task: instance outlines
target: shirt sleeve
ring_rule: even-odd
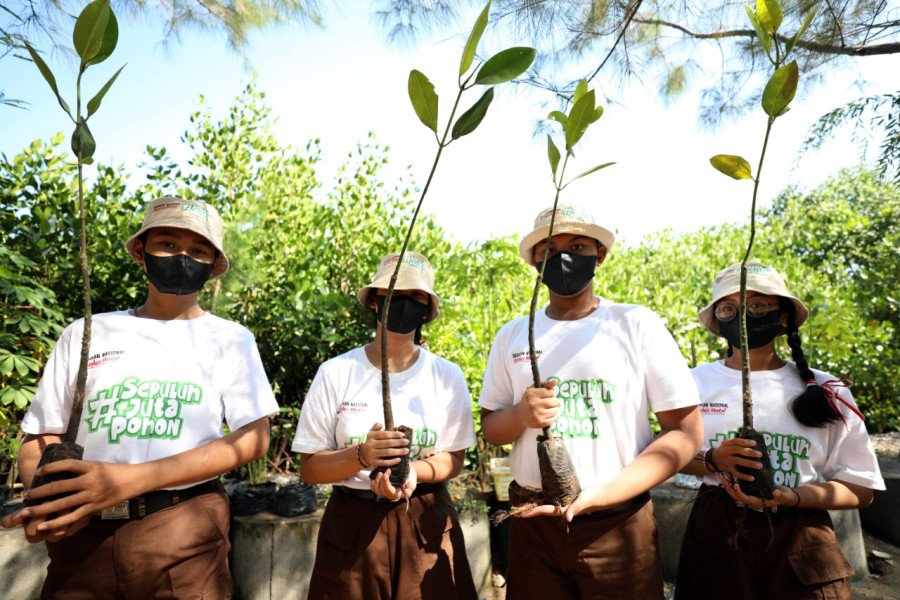
[[[488,357],[481,395],[478,403],[480,407],[493,411],[504,410],[514,405],[516,400],[510,375],[504,364],[504,352],[505,342],[508,332],[506,326],[498,334],[493,344]]]
[[[45,365],[37,391],[21,425],[23,432],[36,435],[48,433],[61,434],[66,431],[73,401],[80,355],[83,320],[79,320],[65,328],[53,349]],[[74,347],[71,343],[73,335],[78,342]]]
[[[337,450],[338,446],[335,436],[337,425],[337,413],[334,408],[335,402],[335,391],[329,383],[323,365],[318,370],[308,391],[302,407],[297,429],[291,448],[294,452],[313,454],[323,450]]]
[[[822,470],[821,475],[825,481],[838,480],[877,490],[885,490],[885,486],[871,441],[862,420],[844,404],[836,400],[835,402],[842,415],[844,420],[838,420],[829,424],[832,435],[827,461]],[[841,399],[856,408],[856,404],[848,388],[838,388],[837,392]]]
[[[225,416],[229,429],[234,431],[259,419],[277,413],[279,408],[266,374],[252,332],[241,327],[241,334],[236,343],[236,348],[231,360],[229,374],[230,384],[224,387],[223,398],[225,409]]]
[[[467,383],[461,369],[456,365],[448,362],[447,378],[448,389],[450,396],[447,408],[447,420],[442,434],[438,443],[435,448],[435,452],[463,450],[475,445],[476,439],[472,414],[472,405]]]
[[[641,310],[642,346],[642,363],[646,390],[651,410],[655,413],[692,406],[699,404],[699,396],[696,383],[690,372],[686,361],[674,340],[658,316],[649,309]]]

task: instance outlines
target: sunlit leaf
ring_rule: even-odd
[[[493,87],[488,88],[477,102],[459,117],[453,126],[452,133],[452,139],[457,139],[470,133],[476,129],[483,119],[494,96]]]
[[[548,116],[549,119],[555,120],[561,124],[564,130],[567,123],[568,118],[563,112],[559,111],[552,111]]]
[[[25,45],[34,62],[43,76],[50,86],[63,110],[72,118],[73,118],[72,114],[66,102],[60,96],[54,76],[49,68],[40,56],[31,46],[27,41]]]
[[[89,117],[96,112],[100,105],[103,98],[124,67],[125,66],[119,68],[116,72],[101,89],[88,103],[87,108],[88,112],[87,116]]]
[[[813,9],[807,15],[797,32],[788,41],[785,46],[785,57],[789,54],[796,44],[802,37],[816,15],[817,10]]]
[[[756,0],[756,12],[761,26],[766,32],[774,34],[778,31],[783,19],[783,15],[782,10],[777,0]]]
[[[602,106],[596,106],[595,110],[591,119],[591,123],[596,122],[603,115],[604,109]]]
[[[755,13],[747,6],[745,6],[746,11],[751,22],[762,45],[771,61],[771,49],[772,39],[770,35],[765,31]]]
[[[470,34],[463,52],[460,67],[459,75],[461,76],[468,71],[472,64],[481,38],[487,24],[491,4],[490,0],[479,16]]]
[[[579,98],[574,104],[568,116],[568,120],[565,129],[567,149],[573,147],[581,138],[589,125],[592,121],[595,109],[595,94],[592,89]]]
[[[566,185],[570,184],[576,180],[598,171],[614,164],[617,164],[614,162],[609,162],[594,167],[576,176],[569,181]]]
[[[492,85],[507,82],[524,73],[531,65],[537,52],[532,48],[526,47],[514,47],[501,51],[486,61],[476,76],[475,83],[482,85]]]
[[[100,48],[97,54],[86,63],[93,65],[101,63],[109,57],[116,48],[118,37],[118,29],[117,20],[111,8],[109,11],[109,18]]]
[[[423,73],[415,69],[410,72],[408,83],[408,93],[414,109],[420,121],[437,134],[438,106],[438,97],[434,90],[434,86]]]
[[[106,30],[111,12],[108,0],[96,0],[84,7],[76,22],[73,32],[73,44],[76,51],[83,62],[88,63],[98,55],[103,45]]]
[[[710,162],[714,168],[726,175],[736,180],[745,179],[753,179],[751,168],[749,164],[744,158],[734,155],[717,155],[710,158]]]
[[[577,102],[588,90],[588,84],[586,79],[581,79],[577,85],[573,95],[572,102]]]
[[[782,113],[795,96],[799,78],[799,70],[796,60],[776,70],[771,77],[765,87],[761,102],[764,111],[771,116],[777,116]]]
[[[80,119],[73,133],[71,141],[71,148],[76,157],[83,161],[93,156],[96,148],[96,143],[84,119]]]
[[[548,149],[548,156],[551,168],[554,184],[557,180],[556,174],[561,156],[560,152],[553,141],[550,135],[547,135]]]

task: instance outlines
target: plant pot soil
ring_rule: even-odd
[[[560,506],[566,506],[570,504],[577,498],[581,491],[576,472],[570,456],[561,437],[546,436],[542,434],[537,437],[538,445],[538,456],[541,479],[542,493],[545,503]]]
[[[251,516],[268,510],[275,504],[276,488],[276,484],[272,482],[268,482],[263,484],[253,485],[245,483],[239,483],[233,489],[230,498],[231,500],[232,512],[234,516]]]
[[[765,499],[772,499],[774,487],[773,482],[773,473],[769,455],[764,437],[754,429],[748,428],[741,431],[739,438],[757,441],[755,448],[763,454],[757,460],[762,463],[762,469],[754,469],[742,466],[737,467],[739,472],[754,476],[754,481],[739,480],[739,487],[744,494]]]
[[[286,517],[293,517],[311,513],[317,509],[317,503],[315,487],[306,483],[299,483],[280,487],[276,493],[274,513],[279,516]]]
[[[402,487],[408,478],[410,466],[409,454],[400,457],[400,462],[390,467],[391,473],[389,480],[392,486],[396,488]],[[411,445],[412,435],[412,429],[406,426],[401,426],[395,427],[395,431],[403,433],[404,438],[408,440]],[[370,479],[374,480],[378,473],[384,472],[387,468],[378,466],[370,472]]]
[[[48,463],[69,459],[81,460],[83,457],[83,447],[73,442],[63,442],[48,445],[44,451],[38,464],[38,468]],[[70,472],[63,472],[46,475],[38,475],[33,478],[32,483],[32,489],[55,481],[74,478],[76,475]],[[67,494],[61,494],[54,496],[32,500],[29,499],[25,501],[25,506],[31,506],[54,500],[65,496]]]

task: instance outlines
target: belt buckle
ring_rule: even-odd
[[[103,520],[128,519],[130,518],[129,500],[125,500],[113,506],[101,510],[100,517]]]

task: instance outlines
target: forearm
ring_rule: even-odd
[[[411,463],[411,467],[416,470],[417,481],[420,483],[434,483],[446,481],[458,475],[462,469],[464,450],[450,452],[440,452],[426,459],[416,460]]]
[[[701,478],[709,474],[713,474],[706,467],[703,458],[704,451],[702,451],[693,456],[693,457],[685,466],[681,468],[679,472],[685,474],[692,475],[696,477]]]
[[[863,508],[871,504],[874,497],[874,491],[864,486],[835,480],[822,483],[808,484],[792,489],[800,498],[798,506],[802,508],[837,510]],[[796,502],[796,495],[793,500]]]
[[[37,435],[31,434],[27,434],[19,450],[17,460],[17,465],[19,472],[19,476],[25,489],[29,489],[41,457],[44,451],[48,445],[62,442],[62,436],[58,434],[43,434]]]
[[[343,449],[331,451],[320,451],[313,454],[301,453],[300,457],[302,478],[308,483],[313,484],[322,484],[338,482],[353,476],[363,468],[357,457],[358,445],[353,445]]]
[[[520,403],[509,408],[497,411],[492,411],[484,408],[480,409],[482,430],[485,440],[494,445],[502,445],[514,442],[525,431],[526,426],[518,414]]]

